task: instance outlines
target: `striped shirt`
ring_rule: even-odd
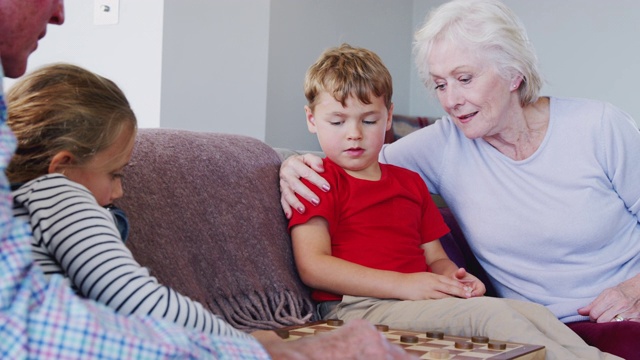
[[[96,300],[124,314],[143,314],[165,319],[186,327],[213,334],[239,337],[248,337],[246,333],[237,330],[207,310],[200,304],[159,283],[147,270],[134,260],[132,254],[121,239],[111,214],[97,203],[93,195],[83,186],[68,179],[63,174],[48,174],[28,182],[13,192],[14,202],[14,216],[30,224],[33,232],[32,248],[34,260],[48,276],[59,274],[66,278],[74,289],[82,296]]]

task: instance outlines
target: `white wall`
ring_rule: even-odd
[[[161,127],[234,133],[256,137],[275,146],[319,149],[315,137],[308,133],[304,122],[302,84],[305,71],[325,48],[346,42],[371,48],[382,57],[394,77],[396,109],[401,112],[409,111],[410,44],[412,0],[156,0],[120,0],[119,24],[113,25],[93,25],[93,0],[65,0],[66,22],[62,27],[52,26],[30,63],[29,70],[42,64],[57,61],[73,62],[114,80],[125,91],[139,120],[140,127]]]
[[[119,23],[115,25],[94,25],[93,12],[94,0],[65,0],[65,23],[61,26],[48,26],[47,36],[39,42],[39,47],[29,60],[28,71],[48,63],[62,61],[77,64],[113,80],[122,88],[129,100],[141,127],[158,127],[160,123],[160,101],[162,50],[162,37],[164,0],[120,0]],[[14,82],[7,78],[5,88],[9,87]]]
[[[116,81],[126,93],[142,127],[166,127],[235,133],[253,136],[275,146],[302,149],[319,149],[315,136],[308,133],[304,122],[302,84],[304,72],[325,48],[345,42],[370,48],[378,53],[389,68],[394,79],[394,101],[397,113],[413,115],[441,115],[442,111],[436,101],[428,101],[428,94],[417,77],[411,54],[412,34],[422,22],[429,9],[444,0],[120,0],[120,16],[118,25],[93,25],[93,0],[66,0],[66,22],[62,27],[50,26],[48,34],[30,60],[29,69],[54,61],[68,61],[84,66]],[[504,0],[523,20],[538,51],[542,71],[548,81],[542,94],[587,97],[609,101],[627,111],[640,123],[640,103],[635,85],[640,83],[640,51],[636,37],[640,32],[640,3],[635,0],[617,0],[613,2],[598,0]],[[6,87],[13,82],[6,78]]]
[[[504,0],[522,20],[537,51],[542,73],[547,82],[542,91],[543,95],[592,98],[610,102],[626,111],[640,124],[640,106],[638,85],[640,81],[640,46],[637,38],[640,33],[640,2],[633,0],[604,1],[600,0],[538,0],[534,1]],[[443,114],[437,102],[425,101],[427,94],[414,71],[411,84],[411,115]],[[414,0],[414,18],[416,30],[432,6],[443,1],[426,1]]]
[[[241,134],[264,140],[266,125],[266,99],[269,38],[269,0],[166,0],[165,4],[161,120],[162,127]]]
[[[47,36],[40,41],[39,48],[31,57],[28,71],[47,63],[62,61],[74,63],[114,80],[125,92],[137,116],[140,127],[162,127],[243,134],[264,140],[266,123],[266,93],[268,42],[269,0],[120,0],[119,23],[114,25],[93,25],[94,0],[65,0],[66,20],[63,26],[49,26]],[[5,88],[14,83],[7,78]]]

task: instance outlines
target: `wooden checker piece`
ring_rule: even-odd
[[[280,338],[284,339],[288,339],[290,335],[289,332],[289,330],[283,329],[276,329],[275,332]]]
[[[457,349],[462,349],[469,350],[474,348],[473,344],[471,342],[465,341],[457,341],[454,343],[454,347]]]
[[[472,360],[481,360],[485,359],[498,360],[510,360],[514,359],[525,360],[545,360],[545,346],[498,341],[482,336],[465,337],[445,335],[438,331],[421,332],[391,329],[383,324],[376,324],[376,328],[392,343],[402,347],[405,351],[414,355],[421,359]],[[300,326],[294,326],[276,330],[278,334],[286,341],[293,341],[302,337],[313,336],[338,329],[344,324],[341,320],[333,319],[329,325],[329,321],[319,321]]]
[[[419,340],[418,336],[412,335],[410,334],[400,335],[400,342],[404,344],[416,344],[420,341]]]
[[[488,347],[489,349],[498,350],[505,350],[507,346],[508,345],[504,342],[503,342],[492,341],[488,343]]]
[[[434,350],[429,350],[427,354],[428,354],[429,358],[434,359],[449,359],[450,354],[448,350],[444,349],[432,349]]]
[[[439,331],[427,331],[426,334],[427,338],[436,339],[440,339],[440,340],[444,338],[444,333]]]
[[[472,336],[471,339],[472,343],[487,344],[489,343],[489,338],[485,336]]]

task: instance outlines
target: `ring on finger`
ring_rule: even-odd
[[[619,322],[621,321],[625,321],[626,319],[622,316],[619,314],[618,314],[614,316],[613,321]]]

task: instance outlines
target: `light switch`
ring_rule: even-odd
[[[120,0],[94,0],[94,25],[110,25],[117,24],[119,20],[119,6]]]

